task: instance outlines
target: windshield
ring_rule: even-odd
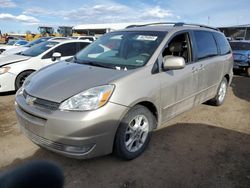
[[[30,48],[22,52],[21,55],[34,57],[37,56],[46,51],[52,47],[58,44],[58,42],[50,41],[45,41],[47,42],[43,42],[34,46],[33,46]]]
[[[161,42],[166,33],[162,32],[113,32],[115,33],[110,33],[103,36],[78,53],[75,58],[78,63],[82,63],[112,68],[124,68],[128,69],[133,68],[137,68],[145,65],[154,52]]]
[[[14,44],[17,45],[24,45],[28,43],[28,41],[23,40],[19,40]]]
[[[230,42],[230,47],[231,45],[232,50],[250,50],[250,43],[242,42]]]
[[[44,38],[40,38],[32,41],[25,45],[25,47],[29,47],[33,46],[42,42],[44,42],[51,38],[52,37],[46,37]]]

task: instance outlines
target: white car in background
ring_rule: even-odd
[[[4,57],[0,58],[0,92],[5,92],[17,90],[21,87],[25,80],[29,75],[35,71],[59,61],[60,60],[65,60],[75,55],[79,51],[86,47],[91,42],[87,40],[53,40],[51,41],[46,41],[36,45],[24,51],[19,54],[11,55]]]
[[[15,48],[9,49],[6,50],[1,53],[0,56],[1,57],[8,55],[11,55],[19,53],[26,50],[31,47],[42,42],[44,42],[48,40],[52,39],[52,37],[41,37],[43,38],[39,38],[30,42],[25,45],[21,46],[16,46]]]
[[[94,41],[97,39],[95,36],[74,36],[69,38],[72,38],[70,39],[83,40],[89,40],[93,42]]]
[[[10,49],[17,48],[20,46],[23,46],[27,44],[29,42],[25,40],[9,40],[9,42],[5,45],[1,45],[0,48],[0,54],[5,51]]]

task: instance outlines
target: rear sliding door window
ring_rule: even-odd
[[[197,48],[197,58],[198,60],[206,58],[211,57],[218,55],[218,51],[216,43],[214,38],[211,32],[203,31],[194,31],[194,37],[196,42]]]
[[[220,50],[220,54],[223,55],[229,54],[231,51],[229,43],[226,38],[225,38],[223,34],[218,33],[214,33],[214,36],[216,40]]]

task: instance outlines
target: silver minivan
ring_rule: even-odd
[[[63,61],[39,70],[28,77],[23,86],[16,94],[16,113],[22,132],[35,143],[50,150],[66,156],[81,159],[105,155],[113,152],[122,158],[128,160],[136,158],[144,151],[149,143],[153,130],[160,128],[165,122],[181,113],[207,101],[214,105],[221,105],[224,101],[227,89],[231,82],[233,74],[232,70],[233,60],[231,49],[224,35],[216,29],[207,26],[179,23],[159,23],[144,25],[132,26],[123,30],[112,32],[104,35],[74,56],[70,61]]]

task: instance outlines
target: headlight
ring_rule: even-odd
[[[24,89],[24,87],[23,87],[19,88],[20,89],[16,92],[16,96],[21,95],[23,95]]]
[[[76,95],[66,100],[62,103],[61,104],[59,108],[60,110],[77,111],[83,111],[94,110],[99,108],[106,104],[108,101],[113,92],[114,88],[114,85],[105,85],[103,86],[95,87],[87,90]]]
[[[0,75],[6,73],[10,70],[10,67],[1,67],[0,70]]]

